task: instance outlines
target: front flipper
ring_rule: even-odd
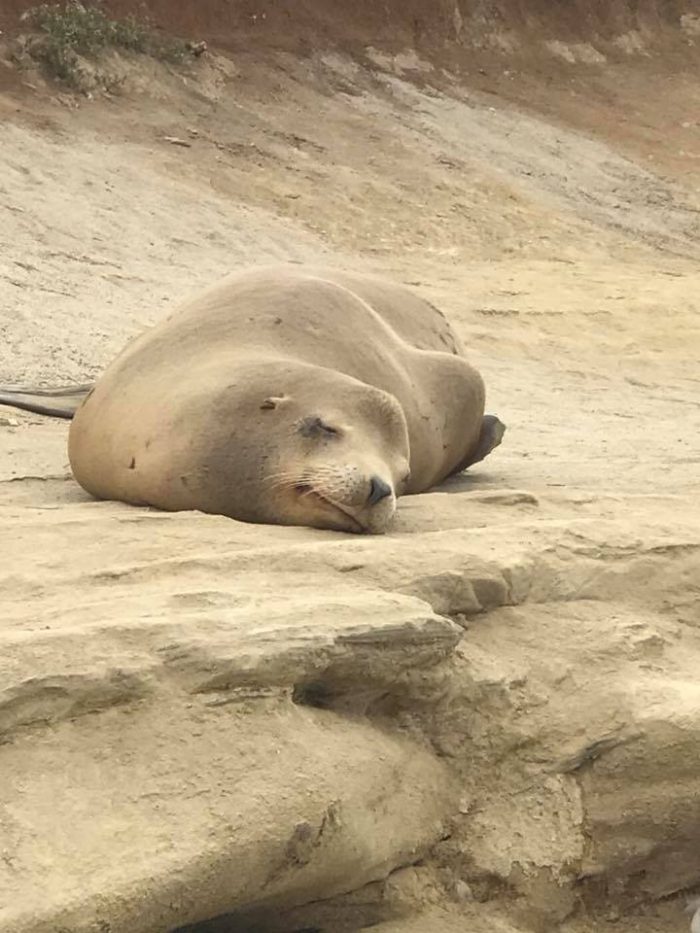
[[[500,445],[507,427],[494,415],[484,415],[482,423],[482,427],[477,445],[454,471],[455,474],[461,472],[470,466],[481,461]]]

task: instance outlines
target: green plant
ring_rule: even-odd
[[[188,54],[188,44],[180,40],[164,39],[156,35],[149,26],[130,15],[121,20],[111,19],[99,5],[88,5],[75,0],[60,4],[45,3],[29,10],[23,17],[38,34],[37,40],[26,46],[30,56],[43,64],[52,76],[73,85],[80,84],[80,57],[95,56],[107,48],[117,48],[151,56],[168,62],[182,62]]]

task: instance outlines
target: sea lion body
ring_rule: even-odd
[[[170,317],[130,343],[105,372],[75,412],[69,433],[69,457],[76,480],[93,496],[172,510],[196,509],[250,521],[309,525],[351,531],[384,532],[393,514],[398,494],[422,492],[486,453],[501,440],[484,434],[484,385],[443,315],[409,290],[365,275],[290,265],[236,273],[181,306]]]

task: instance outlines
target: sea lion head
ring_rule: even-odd
[[[407,423],[401,406],[393,395],[333,370],[294,363],[289,366],[270,366],[233,390],[238,403],[235,421],[247,425],[238,450],[238,477],[231,476],[229,486],[233,506],[227,513],[242,520],[317,527],[357,533],[385,533],[396,509],[396,498],[404,492],[409,479],[409,445]]]
[[[270,424],[277,417],[278,430],[284,436],[283,455],[278,462],[280,469],[269,476],[269,486],[282,522],[360,533],[384,533],[395,514],[397,497],[403,492],[409,479],[409,442],[405,416],[397,400],[389,393],[334,373],[322,388],[316,380],[314,386],[279,396],[269,396],[262,401],[261,410],[267,413]]]

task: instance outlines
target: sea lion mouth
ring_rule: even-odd
[[[325,506],[342,515],[344,519],[348,520],[353,526],[351,530],[354,533],[369,533],[369,529],[358,520],[353,514],[349,512],[336,502],[326,497],[311,485],[303,483],[295,484],[295,489],[306,498],[314,499]]]

